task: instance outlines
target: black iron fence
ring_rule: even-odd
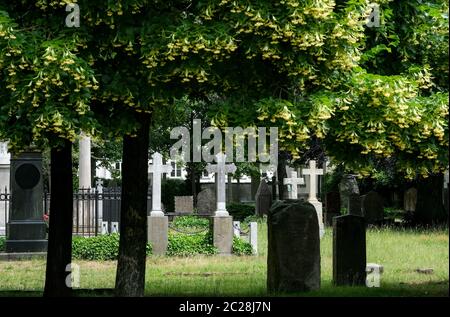
[[[107,233],[118,232],[120,226],[121,188],[104,188],[100,189],[81,189],[73,194],[73,235],[94,236],[103,233]],[[6,189],[0,192],[0,235],[7,235],[7,226],[10,210],[10,194]],[[46,214],[51,219],[50,208],[50,193],[44,193],[43,202],[44,218]],[[147,213],[149,213],[151,208],[151,191],[149,191],[147,198]]]

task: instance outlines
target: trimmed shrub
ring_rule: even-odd
[[[251,255],[253,254],[253,250],[251,244],[241,238],[234,236],[233,239],[233,251],[232,249],[233,254],[241,256],[244,255]]]
[[[230,215],[234,217],[232,218],[237,221],[242,221],[248,217],[251,216],[255,215],[255,205],[238,203],[232,203],[228,205],[227,204],[227,209]]]

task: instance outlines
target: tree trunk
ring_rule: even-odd
[[[278,185],[278,191],[279,197],[277,199],[282,200],[286,198],[285,196],[287,192],[286,189],[285,191],[286,187],[284,184],[284,178],[287,178],[286,168],[287,164],[286,158],[284,153],[280,153],[278,157],[277,175]]]
[[[427,225],[442,223],[446,221],[448,217],[444,209],[443,202],[442,187],[443,189],[443,174],[439,174],[437,175],[432,175],[425,179],[418,181],[417,186],[417,199],[416,210],[414,214],[414,222],[418,224]]]
[[[150,117],[147,115],[141,115],[138,119],[140,126],[136,137],[125,136],[123,142],[122,185],[121,207],[120,230],[120,242],[117,269],[115,290],[116,296],[143,296],[145,285],[146,248],[147,238],[147,204],[148,182],[148,159],[149,131]]]
[[[70,296],[72,291],[71,284],[66,285],[66,278],[70,281],[69,272],[65,272],[67,267],[71,262],[72,252],[72,232],[73,210],[73,197],[72,154],[72,144],[66,140],[64,145],[61,149],[51,148],[51,189],[50,208],[49,227],[48,246],[45,283],[44,296]]]

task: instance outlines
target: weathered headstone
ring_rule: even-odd
[[[415,188],[410,188],[405,192],[404,197],[404,210],[407,212],[415,212],[416,208],[417,200],[417,189]]]
[[[214,215],[214,212],[216,208],[216,198],[214,193],[211,189],[207,188],[203,190],[197,195],[197,206],[198,214],[201,215],[208,215],[210,216]]]
[[[340,215],[341,204],[340,200],[340,196],[339,192],[335,191],[331,191],[326,194],[325,201],[325,220],[326,224],[331,226],[332,224],[332,218]]]
[[[272,204],[272,194],[269,187],[265,181],[264,178],[260,183],[257,193],[256,192],[255,198],[256,208],[255,206],[256,215],[259,216],[267,215],[270,208]]]
[[[176,196],[174,197],[175,205],[175,213],[192,214],[193,212],[193,196]]]
[[[278,201],[273,204],[268,216],[268,240],[267,287],[269,292],[294,292],[316,290],[320,288],[320,243],[318,219],[314,206],[307,202],[301,201]]]
[[[379,224],[383,221],[384,217],[384,212],[383,199],[376,191],[371,191],[365,195],[361,196],[362,212],[365,218],[367,224]]]
[[[349,215],[365,216],[364,215],[362,210],[361,201],[361,196],[358,194],[354,193],[349,195],[347,203],[347,210]]]
[[[337,216],[333,220],[333,283],[338,286],[344,285],[357,286],[365,285],[366,277],[366,231],[364,218],[360,216],[351,215]]]
[[[348,204],[349,200],[349,196],[352,194],[357,194],[359,195],[360,193],[357,181],[354,175],[349,174],[345,174],[342,178],[339,184],[340,199],[342,206],[348,210],[349,210]]]
[[[46,232],[47,226],[43,218],[44,213],[43,208],[42,153],[33,152],[27,152],[17,155],[11,159],[11,205],[10,216],[8,226],[8,234],[6,244],[6,252],[39,252],[46,251],[47,247]]]

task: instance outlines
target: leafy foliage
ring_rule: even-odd
[[[172,223],[175,227],[184,228],[189,228],[187,227],[196,228],[208,228],[209,224],[209,219],[190,215],[186,216],[177,216]]]
[[[252,247],[250,243],[246,241],[241,238],[234,236],[233,239],[233,254],[240,255],[238,256],[247,255],[252,255],[253,251]]]
[[[4,252],[5,251],[6,239],[5,237],[0,237],[0,252]]]
[[[254,205],[239,203],[232,203],[228,205],[227,206],[227,210],[231,216],[233,216],[234,220],[239,221],[244,221],[247,217],[255,215],[255,207]]]
[[[198,254],[212,255],[217,253],[217,249],[213,246],[212,241],[212,237],[209,233],[191,234],[188,235],[184,234],[173,233],[169,233],[169,241],[168,246],[167,255],[172,256],[190,256]]]

